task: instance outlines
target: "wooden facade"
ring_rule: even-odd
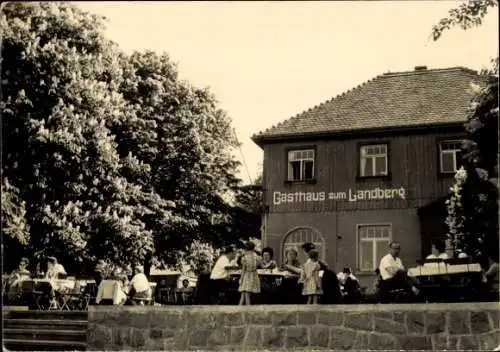
[[[360,270],[359,255],[360,241],[358,227],[364,224],[388,224],[392,230],[391,239],[401,242],[403,249],[402,255],[403,261],[410,265],[427,254],[430,249],[430,240],[436,237],[433,225],[421,226],[421,221],[428,221],[418,215],[418,209],[426,206],[447,195],[452,184],[454,174],[440,174],[440,152],[439,145],[441,141],[462,139],[464,135],[461,124],[450,127],[420,131],[416,133],[366,134],[361,136],[345,138],[328,138],[274,142],[263,144],[264,158],[263,190],[265,207],[263,237],[264,245],[274,248],[278,261],[284,257],[288,239],[298,233],[313,233],[322,256],[338,272],[344,267],[351,267],[360,277],[363,284],[368,285],[373,272]],[[360,145],[377,143],[388,144],[388,176],[359,178]],[[314,177],[313,181],[287,182],[288,150],[315,149]],[[365,198],[360,200],[358,192]],[[369,199],[380,197],[384,199]]]
[[[440,175],[439,164],[439,141],[461,139],[465,136],[460,127],[426,133],[385,136],[362,137],[353,139],[324,139],[316,141],[299,141],[268,144],[264,145],[264,173],[263,178],[264,204],[269,207],[269,213],[284,212],[322,212],[365,209],[383,209],[418,208],[446,195],[453,181],[453,175]],[[359,178],[359,146],[366,143],[388,143],[388,176]],[[315,159],[315,177],[313,181],[299,182],[288,182],[286,178],[287,174],[287,150],[313,147],[316,152]],[[377,188],[383,190],[391,190],[391,197],[382,196],[385,199],[353,200],[358,191],[373,191]],[[286,200],[282,194],[286,194]]]

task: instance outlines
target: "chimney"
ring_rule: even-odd
[[[420,71],[427,70],[427,66],[415,66],[415,71]]]

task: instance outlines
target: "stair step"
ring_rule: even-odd
[[[44,320],[36,319],[12,319],[8,318],[3,320],[4,328],[32,328],[30,327],[41,329],[56,329],[67,330],[71,329],[82,330],[86,330],[88,325],[88,320],[65,320],[61,319],[53,320],[42,319]]]
[[[60,330],[50,329],[28,328],[4,328],[3,331],[4,337],[9,339],[20,340],[24,339],[25,341],[38,340],[64,341],[73,342],[86,342],[86,330],[77,331],[73,330]]]
[[[4,338],[3,341],[4,347],[10,351],[72,351],[77,350],[81,351],[86,349],[86,342],[82,342],[49,340],[38,340],[28,341],[24,339],[16,339]]]
[[[28,311],[10,311],[4,314],[4,319],[27,319],[50,320],[87,320],[88,316],[88,311],[42,311],[30,310]]]

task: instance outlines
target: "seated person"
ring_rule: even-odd
[[[488,259],[489,263],[489,268],[485,271],[484,275],[486,279],[488,284],[493,288],[498,290],[499,281],[500,277],[499,278],[500,272],[500,267],[498,262],[498,258],[493,258],[489,257]]]
[[[337,275],[338,278],[341,285],[344,285],[345,283],[348,278],[354,281],[358,281],[358,280],[352,273],[350,268],[344,268],[342,272]]]
[[[217,260],[211,272],[210,277],[212,289],[212,299],[217,302],[220,302],[221,295],[225,297],[229,289],[229,283],[231,271],[239,268],[235,266],[235,262],[236,252],[234,246],[228,246],[224,251],[224,252]]]
[[[262,254],[261,268],[263,269],[274,270],[277,266],[276,261],[273,260],[274,252],[272,248],[268,247],[264,248],[263,247]]]
[[[135,305],[135,299],[140,300],[142,304],[144,299],[151,299],[152,293],[151,287],[148,279],[144,273],[144,267],[138,264],[135,268],[135,274],[130,282],[130,296],[132,300]]]
[[[45,277],[47,279],[58,279],[60,276],[67,275],[65,269],[62,265],[58,263],[57,259],[54,257],[48,257],[47,270]]]
[[[409,293],[412,292],[416,295],[418,295],[419,291],[411,282],[409,278],[406,274],[406,272],[399,255],[401,248],[400,244],[397,242],[391,242],[389,246],[390,252],[381,259],[379,268],[382,279],[380,283],[380,293],[384,295],[393,290],[402,289]]]
[[[293,248],[289,248],[286,252],[285,255],[285,259],[283,264],[282,265],[282,269],[294,274],[299,275],[300,275],[301,269],[301,265],[298,259],[297,260],[298,255],[298,251]]]
[[[182,286],[178,291],[180,294],[181,302],[182,304],[186,304],[190,302],[192,297],[192,294],[194,290],[191,286],[190,287],[189,280],[185,279],[182,282]]]
[[[449,258],[447,253],[446,252],[446,245],[444,241],[437,239],[432,241],[432,245],[431,254],[426,257],[426,259],[447,259]]]
[[[20,293],[22,281],[26,280],[30,278],[30,273],[27,268],[29,264],[29,260],[23,257],[21,260],[17,269],[13,270],[9,276],[7,284],[8,286],[8,298],[13,299]]]

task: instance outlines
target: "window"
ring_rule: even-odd
[[[312,180],[314,177],[314,167],[315,151],[312,149],[305,150],[296,150],[288,152],[288,181],[303,181]]]
[[[323,259],[325,254],[325,245],[324,240],[320,233],[316,231],[311,228],[298,228],[288,233],[283,241],[282,254],[284,260],[287,250],[291,248],[295,249],[298,253],[298,258],[301,264],[305,263],[306,258],[301,247],[304,243],[309,242],[313,243],[317,248],[320,254],[320,259]]]
[[[379,265],[381,259],[388,251],[388,247],[391,240],[391,225],[383,224],[385,225],[358,225],[357,231],[358,233],[358,260],[359,270],[373,272]]]
[[[440,169],[441,173],[455,173],[461,165],[462,154],[461,149],[462,141],[444,141],[440,143]]]
[[[376,145],[366,145],[360,147],[360,177],[379,176],[386,176],[388,173],[388,161],[387,144],[380,144]]]

